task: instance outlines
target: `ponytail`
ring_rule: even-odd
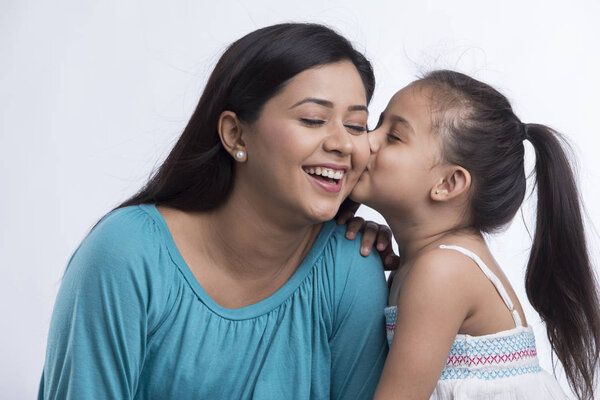
[[[534,146],[536,157],[537,213],[535,234],[526,274],[526,291],[530,302],[545,322],[550,344],[564,367],[570,386],[580,399],[592,399],[600,354],[600,307],[596,281],[588,255],[578,193],[573,173],[567,157],[561,145],[559,134],[546,126],[535,124],[525,124],[525,136]]]

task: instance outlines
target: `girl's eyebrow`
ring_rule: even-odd
[[[396,114],[391,114],[390,113],[389,118],[394,122],[400,123],[406,126],[410,131],[413,135],[415,132],[415,131],[411,124],[410,124],[408,120],[401,116]]]
[[[329,108],[333,108],[334,104],[331,101],[323,99],[309,97],[302,100],[294,104],[290,109],[294,108],[302,104],[309,103],[313,103]],[[368,113],[368,108],[364,105],[353,105],[348,107],[348,111],[364,111]]]

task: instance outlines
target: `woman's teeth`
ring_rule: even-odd
[[[336,171],[332,169],[326,168],[317,167],[313,168],[312,167],[310,168],[304,168],[304,171],[309,174],[314,175],[319,175],[327,178],[334,179],[338,180],[342,178],[344,174],[344,171]]]

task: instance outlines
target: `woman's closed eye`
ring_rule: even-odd
[[[319,119],[304,118],[300,118],[300,121],[306,125],[311,126],[317,126],[322,125],[327,121]]]
[[[345,124],[344,126],[348,129],[352,130],[353,131],[357,134],[361,134],[367,131],[367,127],[366,126],[356,125]]]
[[[308,118],[300,118],[300,121],[304,124],[308,126],[320,126],[325,124],[326,122],[325,120]],[[366,126],[350,124],[344,124],[345,127],[350,130],[354,133],[359,134],[363,133],[367,131],[367,127]]]

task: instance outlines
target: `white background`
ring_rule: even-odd
[[[522,121],[546,123],[567,134],[574,145],[582,194],[587,209],[588,241],[595,266],[599,265],[600,240],[592,225],[600,220],[600,174],[598,124],[600,87],[598,46],[600,7],[598,1],[464,1],[281,1],[58,1],[0,0],[0,254],[0,398],[7,399],[35,398],[44,357],[46,337],[54,299],[68,258],[91,226],[107,211],[136,191],[166,154],[191,115],[209,73],[226,45],[256,28],[287,21],[321,22],[333,27],[353,41],[372,60],[378,82],[369,118],[372,127],[392,94],[424,71],[439,67],[458,69],[494,85],[509,97]],[[519,294],[530,323],[534,326],[542,365],[551,371],[550,353],[543,326],[527,302],[523,287],[523,274],[531,241],[526,228],[533,229],[533,202],[529,200],[508,230],[490,239],[492,249]],[[362,209],[362,215],[382,221],[373,211]],[[560,382],[566,388],[566,382],[558,370]]]

